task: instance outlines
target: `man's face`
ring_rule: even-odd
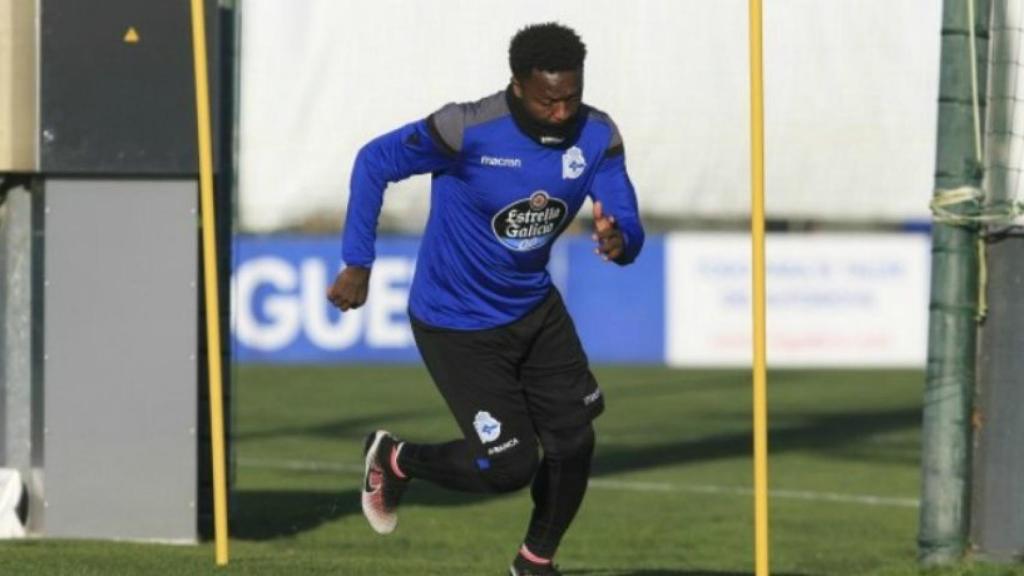
[[[535,119],[543,124],[554,126],[562,125],[574,117],[578,111],[582,100],[582,71],[571,71],[549,72],[534,69],[529,77],[522,79],[512,78],[514,94],[521,99],[527,112]]]

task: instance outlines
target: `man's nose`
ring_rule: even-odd
[[[570,112],[568,104],[564,102],[558,102],[553,105],[552,111],[550,117],[553,122],[560,123],[566,121],[570,116]]]

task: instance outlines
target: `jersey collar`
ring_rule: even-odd
[[[578,112],[574,118],[562,126],[555,127],[543,124],[531,117],[519,98],[515,96],[512,85],[510,83],[505,92],[506,102],[515,123],[520,131],[539,144],[549,147],[563,149],[570,147],[576,140],[589,112],[589,108],[585,105],[581,105]]]

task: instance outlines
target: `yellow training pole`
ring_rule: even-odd
[[[205,278],[204,289],[206,308],[206,327],[208,347],[208,367],[213,475],[216,565],[223,566],[228,564],[228,545],[224,437],[221,370],[221,346],[218,325],[219,315],[217,279],[212,167],[212,153],[207,62],[206,33],[203,0],[191,0],[191,10],[199,155],[200,188],[202,220],[203,260]]]
[[[753,374],[754,430],[755,523],[756,576],[769,576],[768,537],[767,463],[766,332],[764,194],[763,66],[762,51],[762,11],[761,0],[750,0],[750,17],[751,131],[752,209],[751,227],[752,233],[754,356]]]

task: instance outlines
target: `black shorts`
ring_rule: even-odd
[[[487,330],[457,331],[427,326],[413,319],[413,331],[418,348],[428,370],[455,417],[465,438],[479,455],[494,456],[508,448],[514,438],[533,438],[541,431],[558,430],[586,425],[603,411],[604,399],[589,366],[572,321],[557,290],[553,289],[539,306],[515,323]]]

